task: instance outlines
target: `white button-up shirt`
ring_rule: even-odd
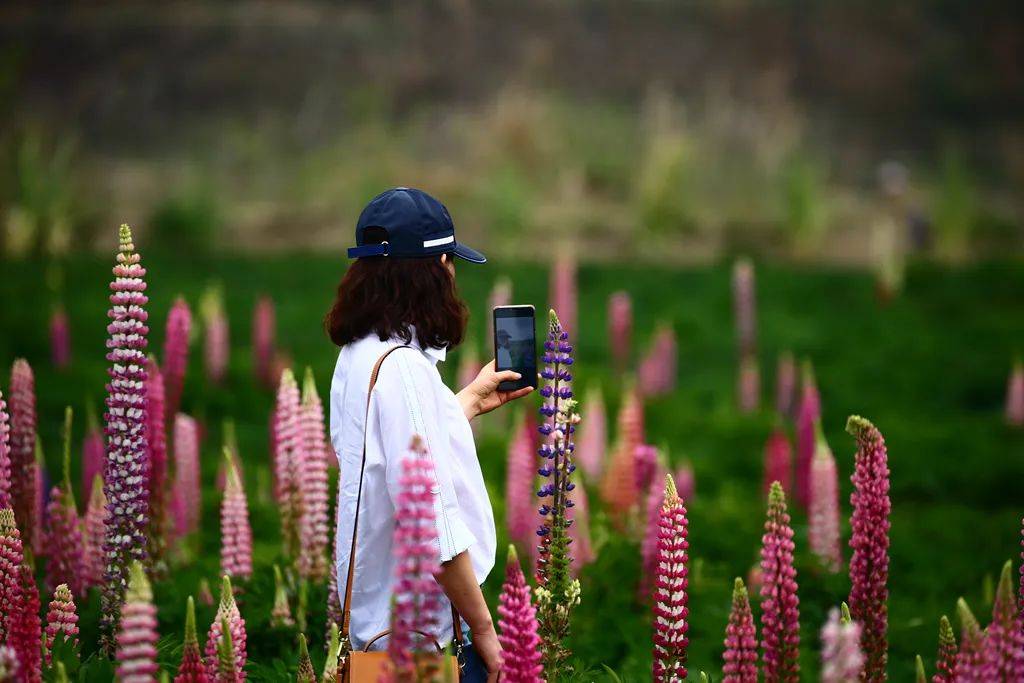
[[[373,636],[388,628],[396,561],[393,546],[395,511],[402,458],[408,453],[413,435],[421,435],[428,447],[435,471],[435,510],[441,562],[468,550],[478,584],[483,582],[495,563],[496,533],[493,514],[477,456],[470,425],[454,393],[443,382],[435,364],[447,355],[444,349],[422,348],[414,337],[411,348],[393,351],[382,364],[367,413],[367,391],[372,368],[385,351],[404,342],[394,338],[383,342],[373,333],[341,348],[330,391],[330,435],[340,466],[337,545],[338,590],[343,601],[347,576],[366,418],[366,459],[353,584],[350,636],[354,648],[361,648]],[[452,640],[452,617],[449,609],[444,610],[434,635],[442,645]],[[374,643],[374,650],[386,647],[386,637]]]

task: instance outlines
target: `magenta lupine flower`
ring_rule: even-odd
[[[40,601],[38,589],[32,571],[26,563],[18,567],[17,576],[20,580],[20,597],[15,606],[7,642],[12,646],[17,654],[21,672],[20,680],[24,683],[42,683],[42,629],[40,617]]]
[[[678,495],[672,476],[667,474],[663,504],[660,512],[657,568],[655,576],[653,638],[653,682],[664,683],[686,680],[687,675],[687,657],[689,621],[688,598],[688,522],[686,508]]]
[[[1020,619],[1024,624],[1024,518],[1022,518],[1021,543],[1022,550],[1021,555],[1022,562],[1020,570],[1020,585],[1018,595],[1018,599],[1020,615]]]
[[[865,659],[860,647],[861,626],[846,616],[841,618],[839,609],[831,608],[827,622],[821,630],[822,649],[821,656],[822,660],[821,679],[822,683],[857,683],[861,674]]]
[[[54,486],[50,493],[50,499],[47,507],[45,541],[48,550],[47,577],[50,586],[65,584],[69,587],[74,595],[84,596],[87,588],[83,571],[83,545],[82,528],[73,497],[58,486]]]
[[[774,482],[769,493],[768,508],[761,550],[762,585],[761,589],[762,657],[763,665],[762,669],[765,683],[794,683],[799,680],[799,600],[797,593],[796,570],[793,563],[795,545],[784,493],[780,483]]]
[[[24,549],[13,511],[10,507],[0,509],[0,606],[4,606],[0,611],[0,642],[7,642],[22,600],[22,593],[20,579],[20,568],[24,563]]]
[[[47,611],[45,631],[45,657],[47,666],[52,665],[52,653],[55,645],[62,640],[70,643],[72,648],[77,648],[79,631],[78,624],[78,616],[72,593],[67,584],[60,584],[55,590]]]
[[[158,636],[157,629],[157,615],[153,600],[152,590],[141,563],[135,560],[131,567],[129,581],[122,610],[116,650],[117,676],[118,681],[141,683],[148,681],[155,681],[159,668],[156,662]]]
[[[781,425],[777,425],[770,436],[765,445],[764,454],[764,472],[763,489],[766,495],[770,490],[772,482],[779,481],[783,489],[788,494],[792,492],[792,451],[788,437]]]
[[[595,384],[589,387],[586,394],[585,403],[587,407],[587,419],[586,424],[582,426],[576,446],[574,457],[589,482],[599,482],[603,473],[607,449],[607,425],[603,393],[599,385]]]
[[[87,410],[86,431],[82,445],[82,472],[81,489],[83,493],[91,491],[94,479],[98,476],[102,477],[104,471],[106,447],[102,431],[101,431],[95,411],[90,404]]]
[[[510,539],[524,548],[532,549],[535,537],[534,531],[535,523],[534,494],[534,486],[537,475],[535,461],[535,451],[537,447],[535,435],[535,425],[530,415],[524,412],[516,421],[515,430],[509,445],[506,467],[506,525]]]
[[[816,447],[815,426],[821,419],[821,408],[819,395],[810,363],[806,362],[803,369],[803,381],[801,399],[798,411],[796,430],[796,469],[795,485],[796,501],[803,509],[807,509],[810,498],[810,469]]]
[[[1024,364],[1018,359],[1014,364],[1008,381],[1005,405],[1005,418],[1008,423],[1015,426],[1024,426]]]
[[[575,253],[571,250],[567,248],[559,250],[551,269],[549,290],[550,308],[558,312],[559,318],[565,331],[575,333],[577,329],[577,263]]]
[[[954,683],[958,650],[954,633],[948,618],[944,614],[940,620],[938,649],[936,661],[936,672],[932,679],[932,683]]]
[[[777,413],[784,417],[793,417],[793,411],[794,395],[796,387],[796,367],[793,355],[789,352],[784,352],[778,357],[776,376],[776,388],[775,403]]]
[[[493,308],[510,305],[512,300],[512,283],[507,277],[501,277],[496,280],[492,288],[488,298],[487,311],[493,311]],[[494,349],[493,329],[493,325],[487,324],[487,349]]]
[[[170,308],[166,322],[163,363],[163,378],[166,391],[166,418],[170,419],[178,413],[183,389],[188,360],[189,344],[192,322],[192,316],[187,302],[179,295]]]
[[[506,578],[499,598],[498,615],[499,641],[502,645],[504,664],[501,677],[509,683],[543,683],[538,625],[535,608],[531,602],[530,588],[526,583],[514,546],[510,545],[506,567]]]
[[[752,413],[758,409],[760,394],[760,372],[756,356],[750,355],[743,355],[740,360],[737,381],[738,410],[742,413]]]
[[[147,484],[149,473],[149,451],[146,439],[146,382],[145,355],[147,327],[145,270],[135,249],[130,228],[123,224],[120,229],[120,246],[111,289],[108,332],[111,338],[107,341],[110,381],[107,385],[105,424],[107,454],[104,487],[108,503],[105,530],[104,552],[106,561],[102,597],[102,642],[104,651],[110,654],[114,651],[114,641],[131,560],[145,560],[149,507]]]
[[[395,555],[398,559],[395,571],[391,620],[392,633],[388,645],[389,657],[399,678],[415,670],[414,653],[414,632],[434,633],[439,622],[443,601],[443,591],[433,576],[440,566],[432,489],[435,483],[432,464],[424,442],[418,436],[414,436],[408,453],[402,461],[399,482],[399,494],[396,502],[394,540]]]
[[[173,493],[176,532],[179,537],[195,532],[199,528],[200,508],[199,436],[199,428],[195,419],[185,414],[178,414],[175,418],[173,432],[173,452],[175,463],[175,477]]]
[[[992,620],[986,631],[983,648],[984,674],[982,680],[991,681],[1024,681],[1024,625],[1019,618],[1018,609],[1011,576],[1013,564],[1008,560],[1003,568],[994,599]]]
[[[302,510],[301,491],[297,476],[303,441],[300,398],[298,387],[291,369],[285,369],[281,374],[276,406],[274,428],[276,436],[275,458],[273,463],[274,481],[274,495],[280,512],[282,535],[286,557],[295,558],[299,536],[299,525]]]
[[[866,657],[864,679],[873,681],[885,679],[887,656],[887,584],[889,561],[889,517],[891,506],[889,495],[889,471],[887,463],[887,453],[883,437],[876,427],[867,420],[858,416],[851,416],[847,423],[847,432],[854,436],[857,442],[854,473],[851,478],[855,488],[850,498],[853,509],[851,518],[852,534],[850,545],[853,552],[850,562],[851,589],[849,603],[852,616],[862,627],[862,648]]]
[[[252,332],[253,364],[257,380],[268,387],[272,387],[279,382],[279,377],[273,376],[273,366],[276,353],[276,328],[274,302],[267,296],[263,296],[257,301],[254,311]]]
[[[36,515],[36,487],[37,467],[35,458],[36,442],[36,404],[34,374],[28,362],[23,359],[17,359],[11,369],[9,413],[10,417],[10,434],[9,438],[11,469],[10,490],[14,512],[25,544],[35,550],[38,545],[37,532],[39,521]]]
[[[629,365],[631,348],[633,321],[632,304],[630,295],[624,291],[617,291],[610,295],[608,302],[608,331],[609,345],[615,368],[618,373],[624,372]]]
[[[187,606],[184,639],[181,661],[176,675],[173,683],[209,683],[209,679],[197,637],[195,613],[195,604],[193,599],[190,595],[187,602]]]
[[[299,453],[299,466],[296,473],[301,490],[302,505],[299,526],[300,542],[297,568],[300,576],[315,582],[321,582],[328,575],[327,556],[328,530],[328,479],[327,466],[328,460],[333,454],[326,437],[323,407],[315,383],[311,368],[307,367],[304,380],[300,420],[303,436],[303,447]]]
[[[150,509],[149,550],[154,561],[162,558],[165,545],[164,533],[166,526],[167,470],[167,438],[165,414],[165,390],[164,379],[155,358],[151,354],[147,360],[147,368],[148,380],[146,386],[147,415],[146,420],[146,436],[149,447],[150,473],[148,482]]]
[[[756,353],[756,306],[755,275],[753,263],[749,259],[743,258],[735,261],[732,272],[732,288],[738,352],[741,357]]]
[[[737,577],[735,581],[731,609],[726,630],[723,673],[723,683],[757,683],[758,672],[757,667],[757,655],[758,641],[747,590],[741,578]]]
[[[696,487],[695,474],[692,465],[688,460],[684,460],[677,468],[674,475],[674,479],[679,496],[685,501],[690,501],[694,500]]]
[[[649,488],[652,480],[658,468],[659,453],[657,448],[649,444],[638,444],[634,449],[634,472],[636,490],[640,492],[645,491]]]
[[[645,500],[645,531],[641,546],[641,575],[639,593],[641,599],[645,600],[651,596],[654,588],[658,559],[658,547],[661,530],[661,511],[664,503],[665,489],[665,471],[660,467],[648,485]],[[680,497],[685,503],[686,498]]]
[[[811,486],[809,508],[809,522],[808,539],[810,548],[830,573],[838,573],[843,563],[841,547],[838,476],[836,461],[824,437],[819,424],[816,429],[817,439],[816,451],[811,468]]]
[[[0,509],[11,507],[12,503],[11,489],[12,467],[10,448],[10,434],[9,417],[7,411],[7,405],[3,397],[2,391],[0,391]]]
[[[990,679],[985,678],[984,646],[985,636],[977,620],[964,600],[960,598],[957,603],[958,616],[961,623],[961,638],[959,652],[957,656],[955,673],[953,677],[954,681],[985,681]]]
[[[224,309],[220,286],[208,288],[200,305],[204,330],[203,351],[206,376],[211,383],[217,385],[221,384],[226,374],[230,353],[229,328],[227,316]]]
[[[644,396],[658,396],[667,394],[675,390],[676,383],[678,356],[678,345],[674,329],[669,324],[660,324],[653,337],[648,352],[640,362],[638,370],[638,387]]]
[[[82,582],[86,589],[102,584],[105,564],[103,552],[103,547],[105,536],[105,522],[107,501],[103,489],[103,482],[101,477],[98,473],[93,479],[90,497],[87,506],[83,524],[83,549]]]
[[[220,601],[218,610],[209,630],[205,650],[205,663],[207,670],[207,675],[210,680],[225,681],[224,676],[218,677],[218,649],[223,639],[224,625],[226,623],[234,657],[234,681],[241,682],[247,678],[244,669],[247,661],[245,620],[241,617],[235,600],[230,580],[226,575],[222,583]]]
[[[253,542],[246,496],[242,480],[231,459],[229,452],[225,448],[225,465],[227,469],[227,480],[221,507],[221,574],[240,579],[250,579],[253,570],[252,557],[252,546]]]
[[[70,363],[71,354],[70,325],[66,312],[62,307],[58,307],[51,315],[49,326],[49,331],[52,363],[56,369],[65,369]]]

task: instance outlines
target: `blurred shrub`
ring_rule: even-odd
[[[978,220],[979,208],[975,182],[964,158],[958,149],[948,145],[944,153],[939,177],[935,187],[932,203],[933,209],[933,220],[938,239],[939,254],[946,258],[957,260],[963,258],[966,254],[970,238]]]
[[[196,252],[208,251],[215,242],[218,233],[223,224],[221,210],[215,195],[212,191],[196,186],[186,191],[168,198],[157,205],[149,220],[152,236],[151,243],[160,248]]]
[[[677,133],[657,133],[652,136],[641,164],[637,190],[640,222],[652,231],[665,233],[674,231],[693,232],[697,227],[693,212],[691,158],[692,152],[685,137]]]

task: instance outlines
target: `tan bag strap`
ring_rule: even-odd
[[[414,348],[409,345],[402,345],[392,347],[383,353],[372,368],[367,396],[366,412],[364,419],[364,431],[363,446],[356,505],[354,516],[345,593],[344,595],[341,634],[343,638],[348,639],[351,613],[351,601],[353,588],[357,538],[363,481],[366,462],[366,444],[370,401],[383,361],[393,352],[402,348]],[[452,602],[453,632],[453,640],[460,648],[463,643],[463,636],[461,626],[461,620],[457,610]],[[372,638],[371,643],[391,631],[385,631]]]

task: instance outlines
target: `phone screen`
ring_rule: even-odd
[[[500,306],[494,309],[494,335],[496,370],[514,370],[522,375],[521,381],[513,382],[503,382],[498,389],[507,391],[533,385],[536,378],[536,358],[535,313],[533,306]]]

